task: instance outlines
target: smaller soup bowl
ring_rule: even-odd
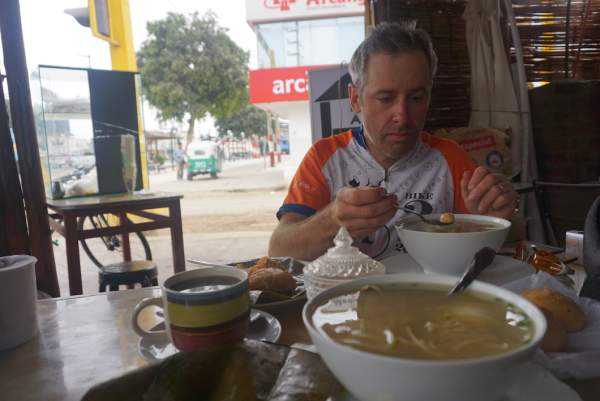
[[[493,299],[514,306],[529,319],[531,335],[527,342],[493,355],[460,359],[420,359],[383,355],[342,344],[324,333],[323,324],[332,322],[331,312],[341,313],[339,322],[357,316],[356,304],[349,304],[346,311],[340,310],[339,305],[330,312],[327,305],[337,305],[334,299],[358,291],[366,286],[430,286],[449,289],[455,282],[456,278],[450,276],[417,274],[397,274],[393,275],[366,277],[325,290],[307,303],[303,310],[303,320],[311,338],[323,360],[336,377],[354,396],[363,401],[499,401],[518,378],[515,373],[520,365],[531,359],[546,330],[546,320],[538,308],[520,296],[503,288],[481,282],[476,280],[466,292],[488,299]],[[370,313],[363,309],[362,313]]]
[[[455,214],[456,222],[467,221],[492,225],[495,228],[490,228],[483,231],[471,232],[427,232],[410,228],[420,221],[418,217],[413,215],[403,218],[395,224],[398,235],[410,256],[423,268],[426,273],[434,273],[460,276],[471,261],[477,251],[486,246],[498,251],[505,240],[511,225],[510,221],[500,218],[478,215]],[[435,220],[439,219],[439,214],[425,216],[429,219]]]

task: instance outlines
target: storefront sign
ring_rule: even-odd
[[[266,69],[254,70],[250,71],[249,79],[250,89],[250,99],[251,103],[267,103],[285,101],[295,101],[308,100],[309,96],[308,81],[308,71],[312,69],[321,68],[323,66],[304,66],[297,67]]]
[[[312,138],[313,142],[325,137],[347,130],[354,127],[359,127],[361,123],[357,114],[352,111],[348,95],[348,86],[351,81],[347,66],[334,66],[317,69],[310,71],[309,75],[310,79],[310,109]]]
[[[312,18],[335,17],[343,16],[360,15],[364,14],[365,0],[246,0],[246,21],[252,24],[266,22]]]

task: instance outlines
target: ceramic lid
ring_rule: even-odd
[[[355,278],[373,274],[385,274],[385,267],[382,263],[375,260],[363,253],[357,248],[352,245],[353,240],[346,228],[341,227],[334,239],[334,247],[330,248],[326,253],[309,264],[304,268],[304,272],[322,277],[333,278]]]

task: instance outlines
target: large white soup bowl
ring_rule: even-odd
[[[456,279],[450,276],[405,273],[383,276],[376,276],[360,279],[325,290],[307,303],[303,310],[303,320],[312,340],[325,363],[342,384],[356,397],[362,401],[498,401],[503,397],[510,386],[518,377],[512,374],[521,365],[531,358],[546,330],[546,320],[538,308],[517,294],[496,286],[477,281],[472,284],[469,290],[499,298],[520,308],[533,322],[533,333],[531,341],[526,344],[505,353],[486,357],[454,360],[421,360],[386,356],[356,349],[336,342],[326,335],[321,327],[327,320],[318,308],[332,299],[357,290],[366,285],[380,285],[400,283],[406,284],[410,283],[440,285],[450,288]]]
[[[501,218],[478,215],[455,214],[455,219],[497,223],[498,228],[479,232],[457,233],[446,233],[417,231],[409,228],[411,224],[419,221],[418,216],[411,215],[400,220],[395,225],[399,237],[410,256],[428,273],[447,274],[457,276],[461,275],[477,251],[486,246],[498,251],[505,240],[511,225],[510,221]],[[439,214],[426,215],[426,218],[435,220],[439,219]]]

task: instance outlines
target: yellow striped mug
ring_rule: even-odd
[[[250,305],[247,273],[239,269],[223,267],[211,267],[182,272],[168,278],[161,287],[162,297],[144,299],[135,307],[132,317],[133,330],[139,335],[145,337],[164,337],[166,331],[174,345],[180,350],[184,351],[204,347],[235,343],[245,337],[249,323]],[[163,309],[164,313],[166,330],[158,331],[147,331],[139,326],[138,317],[141,311],[150,305],[154,305]]]

